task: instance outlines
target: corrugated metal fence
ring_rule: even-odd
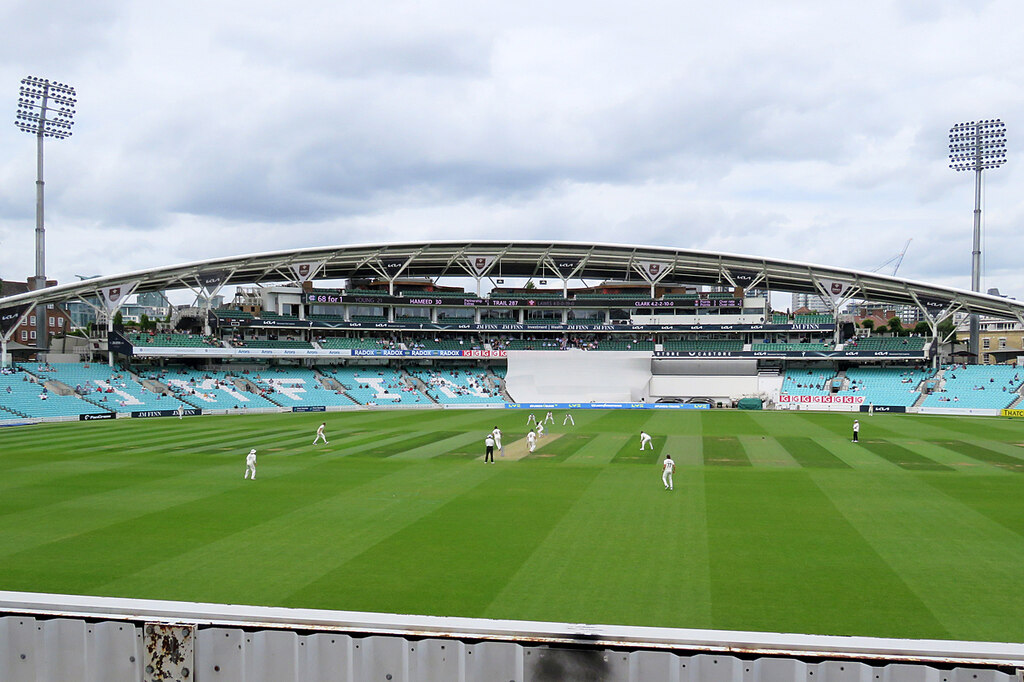
[[[235,607],[159,602],[108,600],[110,608],[82,609],[81,597],[67,597],[66,609],[59,608],[59,595],[44,595],[43,603],[32,604],[30,595],[0,592],[3,597],[18,594],[17,602],[1,600],[0,635],[0,682],[127,682],[175,680],[182,682],[334,682],[565,682],[579,680],[622,682],[817,682],[828,680],[859,682],[1019,682],[1022,645],[808,637],[728,632],[729,638],[696,639],[695,631],[433,618],[337,612],[333,623],[325,612]],[[290,613],[296,617],[289,623],[282,618]],[[830,654],[828,641],[837,640]]]

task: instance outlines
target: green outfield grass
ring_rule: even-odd
[[[850,442],[853,415],[718,411],[576,411],[576,426],[561,427],[562,412],[535,454],[510,461],[525,433],[526,412],[509,410],[452,410],[273,415],[56,424],[0,429],[0,589],[247,604],[480,617],[809,633],[1024,642],[1024,420],[885,415],[862,418],[861,444]],[[498,424],[510,456],[491,465],[481,462],[484,434]],[[677,461],[674,492],[663,490],[659,458],[668,451]],[[259,452],[257,481],[243,480],[245,454],[251,446]],[[639,452],[639,429],[653,434],[658,456]],[[311,446],[316,425],[326,419],[330,445]]]

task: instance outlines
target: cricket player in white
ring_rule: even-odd
[[[528,447],[529,452],[534,452],[536,445],[536,433],[532,430],[527,433],[527,437]]]
[[[673,490],[673,481],[674,461],[672,460],[670,455],[666,455],[663,465],[663,482],[667,490]]]
[[[183,419],[184,413],[184,408],[182,404],[179,404],[178,408],[177,409],[177,415],[179,419],[179,420]]]
[[[504,454],[502,442],[502,434],[500,429],[496,425],[492,431],[492,435],[494,439],[494,443],[501,456],[505,455]]]
[[[256,449],[251,449],[246,458],[246,469],[244,478],[249,479],[251,474],[251,479],[254,480],[256,475]]]
[[[645,432],[641,430],[640,435],[641,439],[640,450],[643,451],[646,445],[650,445],[650,449],[654,450],[651,436]]]
[[[527,426],[528,426],[532,423],[536,424],[537,422],[535,415],[536,414],[530,413],[527,420]]]
[[[324,433],[325,423],[321,423],[317,430],[315,439],[312,444],[316,444],[321,438],[325,444],[329,444],[327,440]]]
[[[544,423],[553,423],[555,422],[552,411],[548,411],[544,420]]]
[[[564,418],[563,421],[563,427],[567,423],[572,423],[570,424],[575,425],[574,419],[572,415],[570,413],[566,413]]]
[[[543,437],[545,432],[545,431],[544,427],[542,423],[538,423],[536,427],[537,431],[537,436],[539,437]]]

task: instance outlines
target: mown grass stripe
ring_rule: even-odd
[[[863,440],[860,444],[870,452],[904,469],[915,471],[955,471],[954,468],[941,464],[925,456],[890,441],[871,441]]]
[[[1024,473],[1024,460],[973,443],[957,440],[931,440],[932,444],[946,448],[1001,469],[1018,473]]]
[[[779,436],[775,438],[800,466],[810,468],[826,468],[847,469],[852,468],[850,464],[835,455],[812,438],[793,436]]]
[[[591,467],[546,467],[542,478],[535,475],[536,465],[494,469],[500,472],[436,510],[289,596],[288,603],[311,608],[345,593],[348,608],[357,610],[400,611],[425,614],[479,616],[593,480],[599,470]]]
[[[703,453],[705,465],[718,466],[751,466],[751,462],[741,444],[738,438],[731,436],[703,435]]]
[[[57,584],[74,593],[87,592],[111,580],[137,571],[141,562],[150,563],[174,556],[314,503],[348,488],[394,471],[394,466],[349,466],[343,471],[334,460],[273,478],[264,476],[258,483],[235,478],[233,484],[208,497],[140,516],[72,537],[55,541],[27,552],[13,555],[0,564],[0,583],[10,589],[51,591]],[[40,566],[47,567],[44,577],[39,574]]]
[[[547,442],[535,452],[527,455],[524,459],[538,459],[556,462],[564,461],[594,439],[597,435],[569,434],[564,434],[552,442]]]
[[[639,436],[630,436],[620,448],[612,460],[613,463],[642,464],[651,464],[660,460],[662,454],[665,450],[666,436],[652,436],[652,450],[650,446],[640,451],[640,441]]]

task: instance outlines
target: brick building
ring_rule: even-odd
[[[71,320],[68,314],[60,305],[50,303],[46,305],[45,311],[37,308],[16,328],[9,340],[28,346],[38,347],[36,316],[45,312],[48,337],[67,334],[71,329]],[[28,281],[20,282],[0,280],[0,298],[25,293],[31,290],[31,285]],[[47,287],[54,286],[58,283],[54,280],[47,280]],[[43,347],[48,346],[47,340],[43,340]]]

